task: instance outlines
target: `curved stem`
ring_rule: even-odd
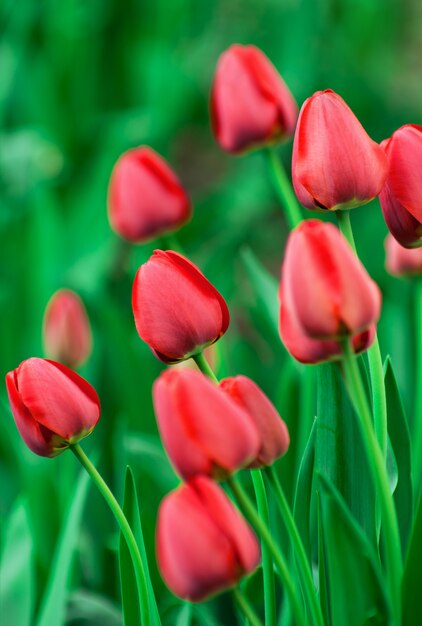
[[[293,547],[295,551],[304,588],[309,604],[313,619],[312,623],[316,626],[324,626],[324,622],[320,607],[317,598],[316,590],[313,582],[311,568],[295,521],[275,470],[273,466],[267,468],[265,471],[275,496],[280,513],[285,525]]]
[[[291,604],[293,614],[295,618],[297,626],[307,626],[307,621],[305,617],[303,608],[299,599],[296,586],[290,573],[288,564],[274,540],[267,525],[263,522],[246,493],[236,478],[232,476],[227,481],[241,507],[258,534],[266,545],[271,554],[285,588],[286,592]]]
[[[275,587],[273,561],[265,543],[261,541],[264,594],[265,622],[265,626],[276,626],[277,622],[276,608]],[[253,470],[251,473],[254,487],[258,511],[259,515],[265,524],[269,527],[269,515],[267,495],[261,471],[259,470]]]
[[[107,484],[82,449],[79,444],[69,446],[73,453],[88,473],[107,503],[115,518],[126,541],[131,556],[136,578],[141,615],[141,624],[144,626],[150,626],[150,619],[148,603],[148,593],[143,565],[139,549],[132,531],[128,522],[120,506]]]
[[[422,468],[422,368],[422,277],[416,277],[414,288],[415,340],[415,351],[416,355],[415,364],[415,406],[413,418],[414,436],[414,454],[415,466],[414,470],[415,484],[415,500],[416,502],[421,488],[422,480],[421,476]]]
[[[238,587],[233,590],[233,594],[235,598],[237,604],[239,608],[246,618],[251,626],[262,626],[262,623],[244,594],[242,592],[239,587]]]
[[[387,447],[387,411],[383,367],[378,337],[376,336],[372,345],[368,350],[369,373],[370,373],[375,431],[380,448],[384,458],[386,461]],[[336,211],[339,228],[357,256],[357,254],[350,218],[350,210]]]
[[[268,148],[265,152],[274,182],[274,187],[283,206],[288,224],[290,229],[294,229],[302,220],[301,209],[295,195],[291,184],[287,176],[284,168],[275,148]]]
[[[402,565],[400,545],[400,539],[396,512],[389,484],[384,458],[373,429],[372,417],[354,352],[348,340],[343,343],[343,363],[347,386],[350,398],[356,413],[369,467],[376,490],[379,496],[382,512],[382,524],[384,531],[387,576],[393,613],[393,623],[398,626],[401,622],[401,589]]]
[[[198,353],[192,356],[192,357],[197,365],[201,371],[203,373],[213,381],[213,382],[218,383],[218,380],[211,367],[205,357],[203,352]]]

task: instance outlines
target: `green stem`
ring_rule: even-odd
[[[239,608],[251,626],[263,626],[261,621],[250,604],[246,597],[242,592],[239,587],[238,587],[233,590],[233,594],[235,598],[237,604]]]
[[[387,410],[383,368],[382,359],[377,335],[368,351],[369,370],[371,382],[374,422],[376,435],[384,458],[386,461],[387,447]],[[342,233],[349,243],[357,256],[357,253],[351,225],[349,210],[345,210],[336,212],[339,227]]]
[[[178,240],[176,234],[171,232],[161,236],[159,240],[162,246],[167,250],[172,250],[184,256],[186,256],[184,251]]]
[[[128,522],[122,510],[110,489],[98,471],[81,448],[79,444],[69,446],[73,453],[88,473],[107,503],[115,518],[126,541],[131,556],[136,578],[138,591],[141,615],[141,622],[142,626],[150,626],[150,619],[148,603],[148,594],[144,569],[139,549],[132,531]]]
[[[276,626],[277,622],[275,588],[273,561],[270,553],[265,543],[261,541],[264,594],[265,622],[265,626]],[[269,526],[269,515],[267,495],[261,471],[258,470],[251,471],[259,516],[267,527]]]
[[[211,367],[205,357],[203,352],[198,353],[192,356],[192,357],[199,368],[204,374],[216,383],[218,383],[218,380]]]
[[[387,575],[389,588],[389,596],[392,602],[393,622],[397,626],[401,623],[401,598],[400,594],[402,573],[402,567],[399,532],[396,513],[388,479],[384,457],[374,432],[371,411],[367,401],[364,387],[353,349],[348,340],[343,343],[343,366],[350,398],[356,412],[369,467],[376,490],[378,494],[383,515],[382,522],[384,533]]]
[[[304,588],[313,619],[312,623],[316,626],[324,626],[324,622],[320,607],[317,598],[316,590],[313,582],[311,568],[307,558],[306,552],[299,534],[296,523],[293,516],[274,467],[268,467],[265,471],[276,499],[277,505],[296,554],[296,557]]]
[[[415,323],[415,350],[416,354],[415,365],[415,408],[413,417],[414,447],[414,454],[415,466],[414,470],[415,484],[415,502],[418,499],[422,483],[422,479],[421,475],[422,469],[422,277],[417,277],[415,281],[414,297]]]
[[[294,229],[302,220],[301,209],[295,195],[291,184],[288,178],[282,163],[275,148],[267,148],[266,154],[274,182],[275,189],[284,208],[289,227],[290,229]]]
[[[245,492],[239,482],[235,477],[231,476],[227,482],[245,514],[249,519],[258,534],[266,545],[271,554],[290,601],[297,626],[307,626],[307,621],[305,617],[303,608],[299,599],[296,586],[290,573],[288,565],[272,536],[268,527],[262,520]]]

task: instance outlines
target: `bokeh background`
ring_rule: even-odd
[[[262,153],[234,159],[222,153],[212,138],[207,101],[217,56],[232,43],[252,43],[262,48],[280,71],[300,105],[315,89],[333,88],[347,101],[372,137],[379,142],[405,122],[421,123],[422,99],[420,53],[422,6],[417,0],[93,0],[1,0],[0,13],[0,377],[28,356],[42,356],[41,330],[44,307],[55,289],[65,286],[78,291],[87,306],[94,332],[94,353],[82,372],[97,389],[103,406],[102,421],[84,448],[96,455],[101,470],[121,497],[126,462],[132,465],[138,485],[144,531],[159,601],[169,624],[185,624],[186,610],[165,590],[155,568],[153,535],[158,501],[178,482],[160,447],[151,404],[151,385],[162,367],[135,333],[130,303],[131,284],[137,267],[150,256],[155,244],[135,247],[122,256],[122,248],[106,221],[107,187],[112,166],[124,149],[148,143],[170,161],[194,200],[194,217],[178,236],[186,251],[227,299],[232,315],[231,328],[216,350],[219,375],[242,373],[252,376],[271,396],[295,433],[298,410],[297,370],[287,358],[276,332],[277,305],[272,278],[278,279],[287,230]],[[3,554],[14,533],[15,558],[25,560],[25,595],[15,597],[15,608],[26,602],[28,616],[38,611],[50,573],[70,569],[70,605],[61,598],[62,615],[52,624],[120,624],[115,523],[92,487],[84,505],[83,522],[74,525],[74,563],[55,552],[67,516],[79,468],[69,452],[54,460],[39,459],[27,451],[16,433],[3,386],[0,391],[0,506]],[[377,200],[353,212],[352,219],[359,252],[384,294],[380,338],[383,355],[391,354],[406,406],[412,408],[414,328],[412,286],[385,274],[383,242],[386,230]],[[193,616],[200,623],[234,623],[230,601],[224,596]],[[288,492],[301,449],[293,436],[292,451],[280,465]],[[291,143],[279,148],[285,165],[290,168]],[[0,575],[7,576],[7,562]]]

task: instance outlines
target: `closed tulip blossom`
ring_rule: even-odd
[[[30,358],[20,364],[18,368],[6,374],[6,385],[12,411],[16,425],[26,445],[35,453],[42,456],[53,457],[64,451],[69,445],[77,443],[94,429],[100,417],[100,403],[95,390],[82,378],[70,369],[56,362],[38,358]]]
[[[158,566],[164,580],[173,593],[184,599],[195,602],[201,601],[237,584],[242,577],[254,571],[260,563],[260,550],[256,537],[246,522],[221,489],[212,481],[205,477],[197,477],[166,496],[159,507],[156,535],[156,549]]]
[[[169,231],[173,231],[179,228],[191,218],[191,203],[181,183],[173,171],[160,155],[146,145],[126,152],[120,157],[114,167],[110,180],[108,196],[109,218],[112,228],[123,238],[131,242],[138,243],[154,239]]]
[[[151,258],[139,268],[134,281],[132,296],[132,305],[136,327],[139,335],[149,346],[157,358],[168,363],[174,363],[196,354],[219,339],[227,330],[230,318],[226,303],[220,294],[193,263],[176,252],[156,250]]]
[[[292,338],[298,338],[298,350],[316,350],[315,359],[320,351],[335,354],[337,348],[334,344],[305,344],[304,339],[335,342],[371,331],[367,337],[372,338],[372,328],[379,318],[381,305],[381,296],[379,290],[338,229],[331,224],[313,220],[306,220],[290,234],[287,244],[282,269],[280,292],[281,307],[280,312],[280,327],[282,339],[286,339],[288,345],[292,346]]]
[[[83,302],[75,292],[67,289],[61,289],[53,294],[48,304],[44,315],[43,332],[43,340],[45,353],[53,359],[73,368],[77,367],[87,360],[92,350],[92,335],[89,320]]]
[[[367,203],[381,192],[387,173],[387,161],[383,149],[370,138],[351,110],[340,96],[330,90],[317,92],[305,101],[301,109],[295,133],[292,160],[292,178],[295,191],[300,202],[307,208],[318,211],[348,209]]]
[[[258,429],[260,436],[260,447],[258,454],[251,467],[269,466],[276,460],[287,452],[290,441],[289,433],[286,425],[269,399],[254,381],[245,376],[240,375],[224,379],[220,383],[220,387],[250,415]]]
[[[244,46],[235,44],[223,53],[219,59],[214,78],[211,96],[211,114],[213,131],[216,139],[222,149],[230,153],[239,153],[279,141],[293,134],[298,114],[298,107],[290,91],[273,65],[261,50],[251,45]]]
[[[422,248],[409,249],[401,246],[395,238],[390,233],[385,240],[386,258],[386,270],[393,275],[400,276],[413,276],[422,275]]]
[[[190,370],[173,369],[163,372],[153,385],[153,400],[158,426],[164,446],[172,463],[183,479],[187,480],[198,474],[207,475],[218,479],[226,477],[241,468],[250,465],[257,457],[260,447],[260,433],[254,421],[246,410],[237,403],[221,388],[201,373]]]
[[[390,139],[384,141],[381,145],[384,149],[388,160],[388,173],[385,185],[380,196],[380,201],[384,217],[389,230],[401,245],[407,248],[422,246],[422,181],[420,171],[420,165],[422,161],[422,126],[408,124],[395,131]]]

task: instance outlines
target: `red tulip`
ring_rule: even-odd
[[[202,374],[191,370],[170,369],[162,373],[153,385],[153,402],[159,429],[164,446],[177,471],[186,480],[198,474],[203,474],[218,478],[223,478],[241,468],[247,466],[254,461],[260,448],[260,436],[254,421],[247,412],[234,401],[219,387]]]
[[[179,228],[191,218],[191,208],[190,201],[181,183],[167,163],[155,151],[148,147],[142,146],[126,152],[119,158],[113,170],[110,181],[108,201],[109,207],[109,218],[112,228],[122,237],[132,242],[142,242],[156,238],[168,231],[172,231]]]
[[[393,236],[390,233],[385,240],[386,256],[386,267],[387,271],[394,275],[400,276],[421,275],[422,273],[422,248],[409,249],[401,246]]]
[[[158,359],[168,363],[176,362],[190,357],[216,341],[224,334],[228,327],[230,318],[227,306],[223,298],[194,264],[176,252],[156,250],[151,258],[139,268],[133,286],[132,303],[136,327],[139,335],[149,346]]]
[[[287,243],[283,265],[280,291],[281,307],[281,322],[282,338],[287,325],[289,338],[295,333],[313,340],[336,340],[347,337],[352,337],[370,329],[377,321],[380,315],[381,299],[380,292],[338,229],[331,224],[313,220],[308,220],[299,225],[290,235]],[[334,346],[313,344],[313,349],[325,351],[335,350]]]
[[[259,431],[260,437],[260,447],[258,454],[251,467],[269,466],[277,459],[288,451],[290,440],[287,427],[274,406],[258,385],[250,379],[241,375],[221,380],[220,386],[250,415]]]
[[[305,101],[301,110],[295,133],[292,162],[292,178],[297,197],[305,207],[315,210],[334,210],[352,208],[368,202],[381,192],[387,173],[387,164],[384,152],[378,144],[371,140],[356,117],[340,96],[330,90],[317,92]]]
[[[280,140],[293,133],[297,119],[298,107],[288,88],[275,68],[262,51],[252,45],[244,46],[236,44],[232,46],[222,54],[218,62],[211,93],[211,113],[213,130],[217,141],[222,149],[230,153],[238,153]]]
[[[390,231],[401,245],[408,248],[422,246],[422,181],[420,173],[420,165],[422,161],[422,126],[408,124],[402,127],[393,133],[392,137],[381,144],[386,153],[388,161],[388,174],[386,183],[380,196],[380,202],[385,220]]]
[[[89,320],[83,302],[75,292],[65,289],[61,289],[52,296],[45,311],[43,329],[43,341],[46,354],[52,358],[70,367],[77,367],[87,360],[92,350],[92,338]]]
[[[172,592],[184,599],[196,602],[201,601],[236,584],[241,578],[255,570],[260,561],[260,549],[255,535],[224,493],[214,482],[204,477],[197,477],[166,496],[162,502],[159,510],[156,537],[157,561],[162,577]]]
[[[100,414],[100,403],[95,390],[82,378],[70,369],[56,362],[38,358],[31,358],[22,362],[20,366],[6,375],[6,384],[12,412],[18,429],[27,446],[35,453],[42,456],[53,457],[64,451],[69,445],[74,444],[89,434],[98,422]]]

